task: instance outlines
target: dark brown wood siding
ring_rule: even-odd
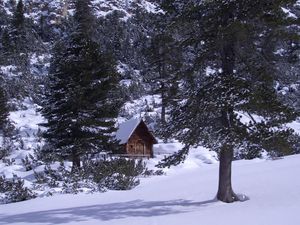
[[[153,157],[153,144],[157,142],[156,141],[148,130],[146,126],[142,121],[137,127],[129,139],[126,145],[126,154],[139,156],[142,155],[149,157]]]

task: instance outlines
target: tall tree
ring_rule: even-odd
[[[12,19],[11,26],[9,30],[9,36],[10,42],[8,47],[10,48],[7,50],[13,53],[17,55],[14,57],[16,57],[20,58],[20,54],[24,54],[27,53],[27,40],[25,26],[24,5],[22,0],[18,0],[17,6]]]
[[[195,47],[196,57],[192,66],[194,73],[188,77],[182,75],[181,79],[183,90],[172,111],[172,121],[169,128],[185,146],[181,151],[165,160],[161,165],[169,166],[183,160],[191,147],[201,145],[208,147],[219,152],[220,166],[217,199],[226,202],[232,202],[240,199],[232,190],[231,179],[231,167],[234,150],[241,148],[258,148],[268,150],[282,150],[287,147],[286,138],[292,131],[284,128],[284,124],[295,119],[296,114],[282,102],[275,90],[275,83],[279,81],[282,74],[276,65],[277,59],[276,50],[280,43],[286,43],[299,38],[286,27],[297,23],[297,19],[287,17],[283,9],[292,9],[296,1],[290,0],[279,0],[271,1],[263,0],[251,1],[243,0],[225,1],[221,0],[211,1],[178,1],[162,1],[162,6],[177,17],[173,23],[178,34],[180,29],[182,35],[182,44]],[[281,147],[275,144],[278,139],[284,142]]]
[[[9,125],[8,118],[8,113],[7,100],[6,95],[1,85],[0,86],[0,159],[1,159],[8,154],[7,142],[8,126]]]
[[[50,71],[50,81],[42,112],[48,121],[45,125],[48,128],[44,135],[48,143],[53,150],[55,155],[62,158],[70,158],[73,162],[73,168],[80,167],[80,157],[84,155],[97,153],[101,151],[112,151],[115,146],[116,142],[113,137],[113,133],[115,130],[115,121],[122,103],[122,99],[118,94],[120,89],[119,84],[119,76],[115,69],[115,65],[112,59],[101,51],[98,45],[93,39],[94,20],[92,12],[90,8],[90,1],[82,0],[77,0],[76,5],[74,19],[74,29],[68,37],[60,42],[56,47]]]
[[[7,99],[4,91],[2,87],[0,85],[0,136],[2,136],[5,131],[8,121],[8,114]]]
[[[11,88],[7,89],[9,97],[20,98],[31,95],[32,97],[35,87],[36,89],[36,81],[30,70],[31,70],[29,57],[33,50],[41,49],[41,45],[39,41],[37,36],[30,25],[30,19],[26,19],[24,13],[24,5],[22,0],[19,0],[15,8],[9,25],[5,26],[1,39],[2,43],[0,63],[6,65],[13,65],[15,72],[16,76],[10,79],[6,79],[7,83]]]
[[[161,14],[158,14],[154,21],[155,27],[149,45],[145,51],[146,59],[147,60],[146,71],[143,77],[146,82],[151,86],[152,94],[156,94],[160,95],[161,99],[161,106],[160,131],[160,135],[166,139],[168,135],[166,130],[164,129],[166,125],[166,112],[169,105],[177,89],[176,79],[181,66],[182,61],[182,57],[181,50],[173,36],[168,31],[168,24],[165,15]]]
[[[22,0],[19,0],[17,5],[16,10],[14,13],[13,17],[12,24],[15,28],[20,28],[24,27],[25,18],[24,15],[24,5]]]

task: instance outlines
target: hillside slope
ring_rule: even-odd
[[[218,164],[200,164],[196,167],[180,167],[171,169],[166,176],[154,177],[142,180],[142,184],[133,190],[121,192],[111,191],[106,193],[89,195],[62,195],[46,198],[41,198],[19,203],[0,206],[0,224],[15,224],[21,225],[36,224],[53,224],[92,225],[97,224],[124,225],[128,224],[149,225],[160,224],[171,225],[187,224],[191,225],[195,224],[216,225],[222,224],[241,225],[298,225],[300,221],[300,182],[299,178],[300,168],[300,155],[296,155],[273,161],[267,160],[237,161],[233,163],[233,184],[236,192],[245,194],[251,199],[247,201],[229,204],[214,201],[217,186]]]

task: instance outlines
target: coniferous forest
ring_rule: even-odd
[[[1,0],[0,5],[0,204],[27,200],[41,196],[50,196],[60,193],[103,192],[109,190],[130,190],[140,184],[140,178],[163,175],[166,168],[181,164],[189,155],[191,149],[202,147],[214,154],[219,165],[216,199],[227,203],[246,200],[243,196],[236,193],[231,182],[232,161],[244,159],[249,160],[259,158],[275,159],[300,153],[300,136],[294,125],[300,123],[300,3],[296,0],[141,0]],[[120,141],[115,136],[120,124],[135,117],[143,119],[159,143],[166,144],[175,142],[182,144],[178,150],[158,159],[155,167],[149,169],[145,160],[121,157],[113,154],[121,151]],[[10,169],[12,173],[4,173],[4,168],[13,168],[19,165],[23,170],[32,174],[29,180]],[[23,112],[30,113],[29,119]]]

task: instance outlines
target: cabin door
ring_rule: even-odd
[[[145,148],[144,145],[143,141],[139,140],[138,142],[137,140],[136,147],[136,154],[140,154],[144,155]]]

